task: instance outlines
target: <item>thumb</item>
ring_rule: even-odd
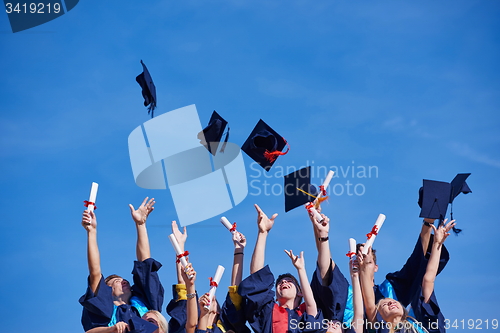
[[[271,218],[272,222],[278,215],[278,213],[277,213],[273,214],[273,216]]]
[[[129,204],[129,207],[132,214],[135,210],[134,206],[131,204]]]

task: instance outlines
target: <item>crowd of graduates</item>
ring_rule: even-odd
[[[198,295],[196,291],[196,263],[189,262],[185,267],[177,260],[177,284],[173,285],[173,297],[166,307],[169,321],[162,315],[164,296],[164,289],[157,274],[162,264],[151,257],[146,223],[149,215],[154,209],[155,200],[146,198],[137,209],[130,205],[131,215],[137,230],[136,259],[132,273],[134,285],[119,275],[102,276],[97,239],[97,215],[89,209],[83,212],[82,225],[87,232],[87,251],[89,272],[87,292],[79,299],[83,307],[82,324],[85,332],[187,333],[198,332],[274,333],[325,332],[444,332],[444,319],[434,293],[434,280],[447,263],[449,256],[444,243],[455,223],[425,218],[416,244],[407,261],[399,271],[387,274],[384,282],[378,286],[374,284],[377,267],[376,250],[363,251],[363,244],[357,244],[357,255],[350,259],[347,281],[330,252],[329,237],[330,226],[329,218],[322,213],[320,219],[309,213],[314,232],[314,239],[317,250],[317,267],[309,282],[303,253],[297,254],[290,250],[285,250],[297,274],[281,274],[276,278],[265,260],[266,242],[278,214],[269,217],[256,204],[258,233],[250,264],[250,275],[243,279],[243,259],[247,243],[245,236],[233,229],[234,252],[230,286],[224,301],[220,303],[208,294]],[[184,256],[187,237],[186,227],[182,232],[173,221],[172,231]]]

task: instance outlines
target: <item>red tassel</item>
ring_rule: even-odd
[[[270,153],[267,149],[264,153],[264,158],[270,162],[271,163],[273,163],[278,157],[282,155],[286,155],[290,149],[290,147],[287,141],[283,138],[284,142],[285,141],[287,148],[288,149],[284,152],[278,151],[278,150],[271,152]]]

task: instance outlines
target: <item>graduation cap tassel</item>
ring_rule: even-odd
[[[457,228],[454,226],[453,225],[452,229],[455,234],[456,235],[457,235],[462,232],[462,229]],[[453,201],[451,204],[450,217],[452,221],[453,219]]]
[[[267,149],[264,153],[264,158],[270,162],[272,163],[273,162],[279,157],[277,156],[285,155],[289,152],[290,148],[290,147],[287,141],[283,138],[284,142],[285,141],[287,148],[288,149],[284,152],[278,151],[278,150],[270,152]]]

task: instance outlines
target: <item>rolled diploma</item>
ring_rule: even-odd
[[[376,237],[376,235],[372,235],[367,241],[364,246],[363,251],[362,249],[362,254],[366,254],[368,253],[368,249],[372,246]],[[380,230],[386,218],[387,217],[383,214],[379,214],[379,215],[376,221],[375,225],[377,232],[377,234]]]
[[[183,253],[181,250],[177,240],[174,234],[170,234],[168,237],[175,251],[177,256]],[[181,265],[182,265],[184,269],[188,263],[185,257],[184,256],[180,258],[179,258]],[[191,275],[187,275],[190,279],[194,276]]]
[[[334,175],[334,171],[330,170],[327,175],[322,185],[326,192],[327,187],[328,188],[330,182]],[[322,193],[320,192],[315,200],[315,204],[318,200],[322,195]]]
[[[316,221],[321,223],[322,221],[323,223],[323,219],[322,217],[316,209],[315,207],[311,207],[310,209],[309,207],[309,210],[313,215]]]
[[[223,216],[220,218],[220,222],[229,230],[230,230],[232,234],[233,232],[234,234],[235,230],[231,231],[232,228],[233,227],[232,225],[225,216]]]
[[[94,211],[95,203],[97,194],[98,187],[98,183],[93,182],[91,188],[89,199],[88,201],[94,203],[94,204],[89,204],[87,207],[87,211]]]
[[[351,253],[350,257],[352,260],[352,257],[356,255],[356,240],[352,238],[349,238],[349,252]]]
[[[223,266],[219,265],[218,266],[215,275],[212,281],[216,282],[217,286],[218,285],[220,281],[225,269]],[[209,298],[210,302],[213,300],[217,288],[216,286],[212,286],[209,291]],[[207,311],[210,307],[210,304],[208,306],[204,306]]]

